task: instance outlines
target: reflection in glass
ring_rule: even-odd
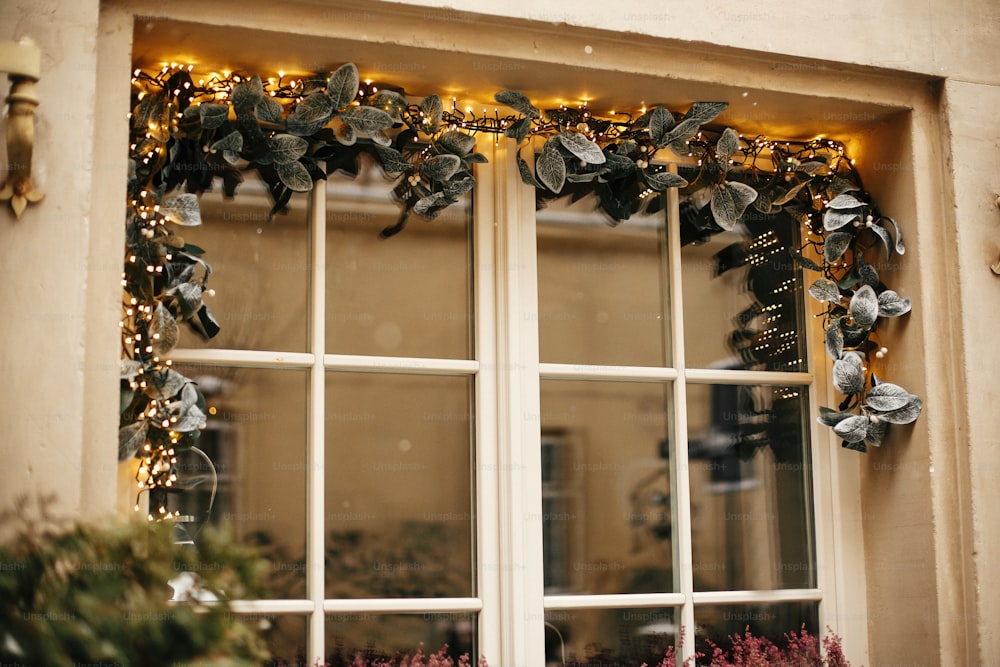
[[[476,614],[450,613],[390,614],[362,613],[329,614],[326,619],[326,642],[327,664],[331,667],[351,667],[357,654],[375,664],[379,661],[413,655],[419,647],[426,656],[437,652],[447,645],[444,655],[449,657],[457,664],[459,657],[467,653],[474,665],[478,657],[477,618]]]
[[[682,267],[686,363],[688,367],[792,371],[806,371],[806,351],[804,333],[802,274],[783,249],[797,246],[798,224],[787,214],[763,215],[751,207],[743,216],[743,225],[727,233],[716,227],[706,205],[698,212],[692,199],[685,199],[681,205]]]
[[[803,628],[815,637],[819,634],[818,604],[814,602],[792,602],[744,605],[723,605],[699,606],[695,607],[696,649],[711,656],[712,651],[706,639],[727,651],[731,646],[728,637],[737,634],[742,635],[747,631],[758,637],[765,637],[780,647],[787,647],[786,633],[794,632],[800,633]]]
[[[667,387],[658,383],[545,380],[541,384],[541,415],[543,486],[543,543],[546,591],[565,594],[603,594],[665,592],[674,591],[669,473],[666,451],[669,400]]]
[[[737,385],[704,385],[688,384],[689,462],[691,496],[694,590],[761,590],[814,587],[816,580],[812,514],[811,475],[807,423],[808,405],[805,388]]]
[[[211,459],[217,480],[213,505],[213,471],[202,458],[191,453],[178,455],[179,477],[193,478],[204,475],[203,481],[195,488],[172,495],[171,506],[192,520],[182,525],[186,535],[197,544],[197,533],[206,518],[214,524],[231,528],[241,541],[259,546],[270,567],[265,575],[265,596],[275,598],[301,598],[305,596],[306,421],[307,373],[299,370],[271,370],[186,364],[177,364],[174,368],[194,381],[205,396],[209,415],[198,445]]]
[[[378,237],[381,230],[396,224],[401,211],[392,194],[392,184],[382,178],[380,169],[363,160],[361,172],[353,181],[338,173],[328,180],[327,200],[326,313],[327,349],[328,353],[471,359],[472,306],[471,257],[471,194],[465,194],[431,221],[413,214],[399,235],[385,239]]]
[[[546,665],[617,667],[625,665],[659,665],[669,649],[674,648],[680,635],[677,611],[672,608],[638,608],[634,609],[594,609],[554,610],[545,612],[545,643]]]
[[[315,667],[308,662],[306,640],[307,620],[304,616],[266,614],[257,613],[240,615],[249,621],[256,621],[259,635],[263,638],[272,657],[263,663],[262,667]]]
[[[597,195],[587,195],[571,206],[566,198],[554,200],[537,213],[539,358],[542,362],[605,365],[663,366],[666,362],[666,339],[665,303],[667,288],[664,237],[665,214],[636,215],[616,228],[609,227],[606,216],[596,210]]]
[[[465,377],[350,373],[328,374],[326,416],[326,511],[327,551],[326,594],[328,598],[469,596],[473,594],[473,522],[471,380]]]
[[[185,241],[206,249],[204,259],[214,270],[207,286],[216,291],[217,296],[205,296],[204,301],[218,321],[222,331],[210,341],[205,341],[192,330],[184,330],[180,343],[182,347],[198,348],[202,347],[259,350],[304,351],[307,347],[307,302],[310,279],[309,236],[307,221],[307,197],[292,197],[287,212],[268,217],[272,203],[265,186],[253,172],[245,172],[246,181],[239,187],[239,198],[226,202],[219,191],[208,191],[200,198],[203,226],[180,228]]]

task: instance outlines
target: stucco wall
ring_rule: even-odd
[[[70,3],[51,0],[32,2],[18,0],[0,5],[0,39],[33,38],[42,51],[42,78],[36,89],[42,101],[38,111],[34,168],[48,197],[40,204],[32,205],[18,222],[5,204],[0,212],[0,298],[5,316],[0,331],[0,374],[3,378],[0,455],[0,506],[8,507],[14,498],[27,493],[58,493],[62,508],[71,513],[84,510],[85,479],[97,476],[114,479],[115,461],[84,460],[88,447],[83,428],[88,419],[86,397],[93,380],[98,378],[85,339],[90,319],[88,287],[100,261],[114,260],[121,252],[99,258],[90,255],[91,216],[99,2],[91,0]],[[7,95],[6,81],[0,85],[0,95]]]
[[[941,308],[955,318],[957,340],[954,347],[963,347],[966,354],[952,363],[960,363],[966,386],[966,404],[957,406],[952,418],[961,423],[968,440],[956,442],[956,446],[967,449],[971,486],[972,537],[971,565],[975,578],[975,602],[978,615],[979,665],[1000,664],[1000,643],[995,622],[999,609],[994,592],[1000,589],[1000,537],[994,513],[1000,504],[1000,486],[996,483],[1000,468],[1000,423],[996,408],[1000,390],[996,375],[1000,368],[1000,346],[996,345],[995,334],[1000,323],[1000,276],[994,275],[988,267],[1000,261],[1000,210],[997,199],[1000,188],[1000,118],[995,111],[1000,101],[1000,87],[961,81],[947,81],[945,85],[946,106],[949,125],[950,168],[953,174],[955,227],[948,233],[957,247],[961,300],[954,308]]]

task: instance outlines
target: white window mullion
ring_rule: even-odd
[[[476,524],[475,570],[477,574],[477,596],[482,602],[479,619],[479,653],[494,663],[501,654],[501,633],[502,621],[500,571],[498,567],[487,567],[483,565],[500,562],[500,515],[498,508],[500,493],[498,482],[499,461],[497,407],[497,390],[498,362],[497,356],[496,279],[493,269],[495,258],[495,232],[498,222],[493,183],[496,176],[492,158],[489,163],[478,165],[476,175],[479,186],[473,193],[473,247],[474,330],[477,373],[475,379],[475,440],[476,445],[474,477]],[[491,138],[480,135],[477,150],[492,157],[494,144]]]
[[[306,497],[307,508],[306,563],[307,569],[307,596],[312,604],[312,612],[309,618],[307,635],[309,664],[325,661],[325,619],[324,614],[325,580],[325,396],[326,376],[325,359],[326,261],[326,182],[321,180],[316,182],[311,193],[310,217],[312,234],[311,245],[312,280],[309,309],[310,347],[313,357],[310,373],[310,388],[308,401]]]
[[[667,189],[667,263],[669,275],[670,339],[672,364],[679,374],[673,389],[673,429],[670,456],[673,470],[671,484],[675,504],[674,515],[678,569],[677,581],[679,592],[685,597],[680,609],[680,624],[686,640],[681,648],[681,661],[686,661],[694,655],[695,622],[694,618],[690,488],[688,469],[687,405],[684,334],[682,267],[679,202],[677,189]],[[676,166],[672,164],[667,168],[676,174]]]
[[[364,598],[362,599],[336,599],[326,600],[322,605],[322,609],[328,613],[389,613],[393,614],[414,613],[477,613],[483,608],[483,601],[478,598]]]
[[[542,547],[541,435],[537,420],[524,417],[540,414],[537,331],[524,325],[537,315],[537,266],[533,191],[521,186],[517,162],[516,144],[510,139],[502,139],[495,148],[495,207],[498,224],[494,229],[496,244],[493,267],[497,290],[496,306],[498,379],[498,472],[501,528],[499,562],[491,565],[499,570],[501,621],[501,653],[498,665],[540,665],[544,663],[544,625]]]

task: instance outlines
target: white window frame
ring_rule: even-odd
[[[534,192],[521,183],[516,164],[516,149],[511,140],[480,137],[478,149],[489,157],[489,162],[478,166],[473,213],[475,336],[475,360],[464,360],[332,354],[326,348],[326,182],[319,181],[310,196],[309,219],[313,271],[309,299],[310,351],[302,353],[233,350],[177,349],[174,361],[309,371],[307,444],[306,599],[240,601],[234,605],[242,613],[306,615],[309,663],[325,658],[325,615],[335,613],[479,613],[478,651],[495,665],[544,663],[544,621],[545,612],[586,609],[676,607],[686,637],[693,638],[695,605],[820,602],[820,628],[837,615],[826,608],[836,598],[824,577],[828,560],[824,546],[829,527],[814,526],[818,587],[810,589],[694,592],[693,585],[689,479],[688,474],[686,389],[688,384],[732,384],[797,385],[808,389],[810,415],[817,411],[817,371],[799,372],[687,369],[685,363],[679,204],[676,190],[667,191],[667,257],[671,367],[615,366],[539,363],[537,328],[524,324],[538,321],[536,242]],[[477,582],[475,597],[400,599],[326,599],[323,574],[325,523],[325,394],[330,371],[459,375],[475,380],[475,483]],[[542,559],[541,429],[539,421],[523,416],[540,414],[540,381],[548,379],[597,379],[672,384],[673,416],[671,427],[672,495],[680,589],[670,593],[601,595],[544,595]],[[810,435],[815,517],[826,517],[830,480],[819,472],[824,439],[814,424]],[[825,369],[811,348],[814,336],[808,336],[810,369]],[[692,655],[694,640],[685,641],[681,657]]]

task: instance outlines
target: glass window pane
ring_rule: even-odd
[[[208,479],[192,489],[171,495],[171,507],[192,518],[192,522],[183,524],[186,533],[197,545],[197,532],[208,516],[212,523],[231,527],[242,541],[258,546],[271,565],[265,576],[266,598],[305,598],[306,420],[307,372],[297,370],[274,370],[183,364],[176,364],[175,369],[195,381],[205,397],[210,413],[198,445],[212,461],[218,481],[213,506],[211,470],[201,457],[189,452],[177,457],[182,474],[208,475]]]
[[[815,638],[819,633],[818,602],[791,602],[763,604],[695,606],[696,649],[711,657],[712,651],[706,640],[710,641],[731,655],[732,644],[729,638],[734,635],[744,636],[748,630],[754,637],[765,637],[780,648],[787,648],[786,634],[793,632],[800,634],[803,628]]]
[[[257,614],[240,615],[256,620],[259,634],[264,640],[271,655],[271,659],[263,663],[262,667],[315,667],[306,659],[307,649],[306,641],[307,631],[307,617],[291,615]]]
[[[184,240],[205,249],[204,259],[214,270],[207,286],[216,291],[216,296],[205,296],[203,300],[218,320],[221,330],[211,341],[204,341],[194,330],[184,329],[181,347],[293,351],[304,351],[307,347],[307,309],[310,274],[308,216],[308,197],[293,197],[286,212],[269,219],[268,214],[272,204],[265,185],[253,172],[244,172],[245,179],[235,200],[224,200],[221,192],[214,190],[201,195],[202,226],[179,228]]]
[[[669,592],[674,590],[671,493],[668,461],[660,455],[667,450],[669,391],[663,384],[651,383],[545,380],[541,384],[541,414],[543,475],[543,513],[537,518],[543,522],[545,587],[548,592],[567,594],[601,594]]]
[[[473,518],[471,381],[464,377],[347,373],[329,373],[327,382],[326,501],[327,560],[326,591],[327,598],[472,596],[473,592]]]
[[[571,205],[568,198],[556,199],[537,212],[538,320],[540,358],[541,362],[611,365],[662,366],[667,362],[666,296],[667,292],[664,237],[665,213],[637,215],[616,227],[611,227],[606,216],[596,209],[597,195],[588,195]]]
[[[744,224],[731,231],[705,231],[707,206],[698,214],[690,198],[681,204],[682,268],[686,365],[690,367],[792,371],[807,370],[804,331],[802,273],[782,250],[796,243],[799,227],[789,215],[764,215],[750,208],[743,218]]]
[[[760,590],[814,587],[816,580],[812,512],[811,475],[807,425],[808,407],[805,388],[737,385],[688,385],[689,454],[693,555],[692,564],[695,590]]]
[[[609,667],[638,666],[642,664],[659,665],[669,651],[673,650],[680,635],[677,610],[671,608],[638,608],[634,609],[553,610],[545,613],[545,641],[546,665],[564,665],[568,667]]]
[[[406,656],[413,657],[419,648],[426,657],[443,650],[443,655],[449,657],[457,664],[461,655],[468,654],[475,665],[478,650],[477,629],[478,620],[476,614],[454,613],[433,613],[401,614],[347,613],[328,615],[326,621],[326,654],[328,667],[351,667],[357,654],[375,664],[380,660],[396,659]]]
[[[380,239],[380,231],[397,223],[401,210],[392,194],[392,184],[383,178],[380,169],[363,160],[359,176],[352,180],[340,174],[329,178],[327,200],[326,315],[327,349],[328,353],[468,359],[472,356],[471,195],[465,194],[431,221],[412,213],[406,227],[396,236]]]

